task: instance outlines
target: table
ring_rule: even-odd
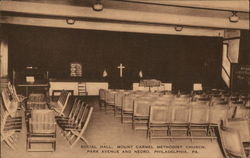
[[[26,89],[26,95],[28,98],[29,92],[28,93],[29,89],[29,88],[33,88],[38,87],[44,88],[47,92],[49,89],[49,83],[35,83],[37,82],[33,83],[26,83],[28,82],[24,83],[17,84],[17,87],[25,87]]]

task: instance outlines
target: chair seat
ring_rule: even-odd
[[[56,107],[52,108],[55,112],[60,113],[61,113],[62,107]]]
[[[29,137],[28,140],[30,142],[52,142],[56,141],[56,138],[52,137]]]
[[[51,108],[55,108],[60,106],[60,104],[59,106],[57,102],[50,102],[49,105]]]

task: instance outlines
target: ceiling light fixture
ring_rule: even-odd
[[[239,21],[239,17],[237,16],[237,12],[235,11],[233,11],[231,16],[229,18],[230,22],[231,22],[235,23]]]
[[[183,27],[184,26],[177,25],[176,27],[175,25],[175,30],[178,31],[182,31]]]
[[[102,11],[103,9],[103,3],[102,5],[101,0],[97,0],[96,3],[94,3],[92,7],[94,11]]]
[[[66,21],[67,24],[72,25],[75,23],[75,19],[71,18],[67,18]]]

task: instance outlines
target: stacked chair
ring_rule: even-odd
[[[88,145],[89,144],[87,140],[83,135],[85,131],[86,130],[91,117],[93,111],[93,107],[90,106],[81,100],[77,99],[76,98],[72,106],[72,107],[68,116],[58,116],[56,117],[56,121],[62,132],[62,133],[72,147],[81,139],[82,140]]]
[[[71,94],[67,91],[63,90],[60,95],[58,100],[56,102],[50,101],[48,105],[49,105],[49,108],[54,110],[56,113],[56,114],[60,116],[61,115],[63,116],[64,115],[64,111],[67,105],[70,95]]]
[[[18,112],[19,102],[15,99],[13,95],[7,87],[2,89],[0,101],[1,111],[1,142],[4,141],[10,148],[15,149],[15,143],[17,136],[17,132],[20,132],[22,128],[22,117],[18,116]]]

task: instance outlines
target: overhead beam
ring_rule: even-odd
[[[104,10],[100,12],[95,12],[92,8],[88,7],[81,7],[62,5],[47,4],[26,2],[4,1],[0,1],[0,11],[20,13],[38,15],[69,17],[88,18],[124,21],[146,23],[160,24],[183,25],[188,26],[203,27],[218,28],[241,29],[249,29],[249,20],[240,20],[236,24],[229,21],[228,17],[223,18],[209,17],[201,17],[195,16],[183,15],[164,13],[153,13],[137,11],[132,11],[112,9],[108,9],[104,8]]]
[[[190,7],[200,9],[209,9],[213,10],[230,11],[249,12],[249,0],[213,0],[207,1],[187,0],[165,0],[167,1],[159,0],[123,0],[122,1],[129,2],[137,2],[154,4],[158,4],[183,7]],[[115,0],[116,1],[120,1],[122,0]]]
[[[9,24],[26,25],[33,26],[52,27],[63,28],[82,29],[95,30],[116,31],[128,32],[139,33],[162,34],[179,35],[198,36],[219,37],[223,37],[224,35],[224,30],[222,29],[215,29],[197,28],[183,27],[182,31],[177,31],[175,30],[175,26],[169,26],[146,24],[148,25],[142,24],[121,23],[101,22],[81,21],[77,20],[74,24],[67,24],[66,19],[53,19],[49,18],[27,17],[20,17],[6,16],[2,16],[0,19],[1,23]]]

